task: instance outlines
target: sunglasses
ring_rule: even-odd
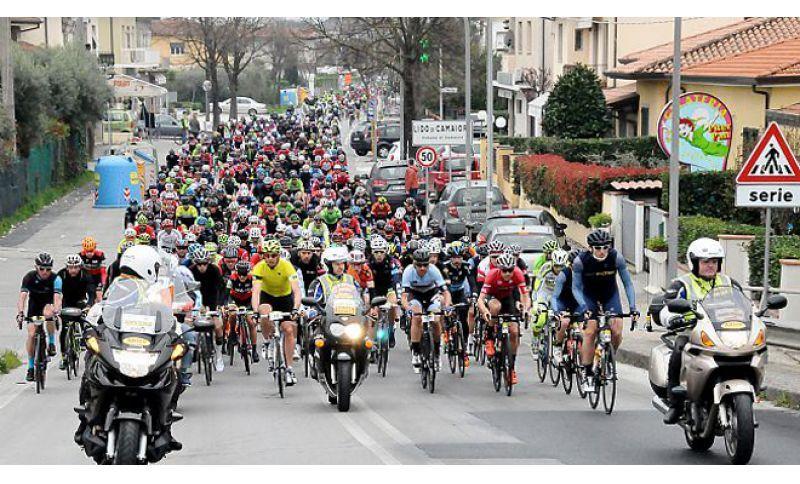
[[[514,271],[513,267],[512,269],[501,269],[501,273],[508,274],[513,273]]]
[[[610,249],[610,245],[601,245],[599,246],[593,246],[592,249],[595,250],[608,250]]]
[[[280,256],[280,254],[273,254],[269,253],[264,255],[264,258],[270,258],[268,259],[279,258]]]
[[[206,266],[210,263],[206,262],[197,262],[196,265],[199,266]]]
[[[426,268],[430,265],[427,263],[416,263],[415,261],[414,266],[416,267],[420,267],[418,268],[426,267]]]
[[[36,268],[40,271],[47,272],[52,272],[52,268],[50,267],[38,267]]]

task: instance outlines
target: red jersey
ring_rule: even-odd
[[[362,289],[368,288],[374,280],[374,278],[371,268],[366,264],[362,264],[360,271],[356,271],[353,266],[348,266],[347,274],[351,275],[358,283]]]
[[[227,284],[231,298],[235,300],[238,305],[247,305],[251,299],[253,284],[253,278],[251,273],[244,277],[239,276],[238,272],[233,272],[230,277]]]
[[[514,289],[519,289],[520,294],[527,294],[527,288],[523,272],[517,267],[515,267],[511,277],[507,281],[503,278],[501,270],[497,268],[491,270],[486,277],[480,293],[492,296],[500,300],[505,299],[512,295]]]

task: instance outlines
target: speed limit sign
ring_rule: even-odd
[[[418,149],[416,156],[416,160],[420,166],[426,168],[430,168],[436,163],[437,159],[437,153],[435,149],[429,146],[425,146]]]

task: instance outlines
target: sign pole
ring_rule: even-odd
[[[769,273],[770,266],[771,232],[771,207],[766,207],[765,226],[764,262],[763,287],[763,291],[761,299],[761,308],[766,307],[770,282]]]
[[[680,113],[681,77],[681,17],[674,17],[674,46],[672,88],[672,121],[671,152],[669,168],[669,212],[667,228],[668,244],[667,279],[669,282],[677,276],[679,215],[679,200],[680,148],[679,135]]]
[[[486,41],[486,120],[487,150],[486,159],[487,163],[486,170],[486,219],[488,219],[492,209],[491,197],[492,191],[492,184],[494,158],[493,145],[493,130],[494,126],[493,105],[493,59],[492,36],[492,17],[486,17],[486,29],[485,33]]]
[[[466,171],[467,187],[469,192],[471,184],[473,152],[472,148],[471,109],[471,53],[470,30],[469,18],[465,16],[464,21],[465,43],[465,117],[466,124],[465,143],[465,152],[467,160]]]

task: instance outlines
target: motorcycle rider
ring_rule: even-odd
[[[692,271],[673,280],[666,291],[664,308],[661,313],[665,315],[671,314],[666,308],[666,299],[682,298],[691,301],[702,301],[706,295],[716,287],[730,286],[737,283],[727,276],[720,273],[725,256],[724,249],[718,241],[708,238],[699,238],[691,243],[687,249],[686,259]],[[668,372],[668,399],[669,409],[664,418],[664,424],[676,424],[680,418],[682,407],[680,398],[672,392],[679,385],[682,351],[688,341],[688,336],[684,334],[677,337],[670,358]],[[656,320],[667,327],[669,323],[656,315]]]

